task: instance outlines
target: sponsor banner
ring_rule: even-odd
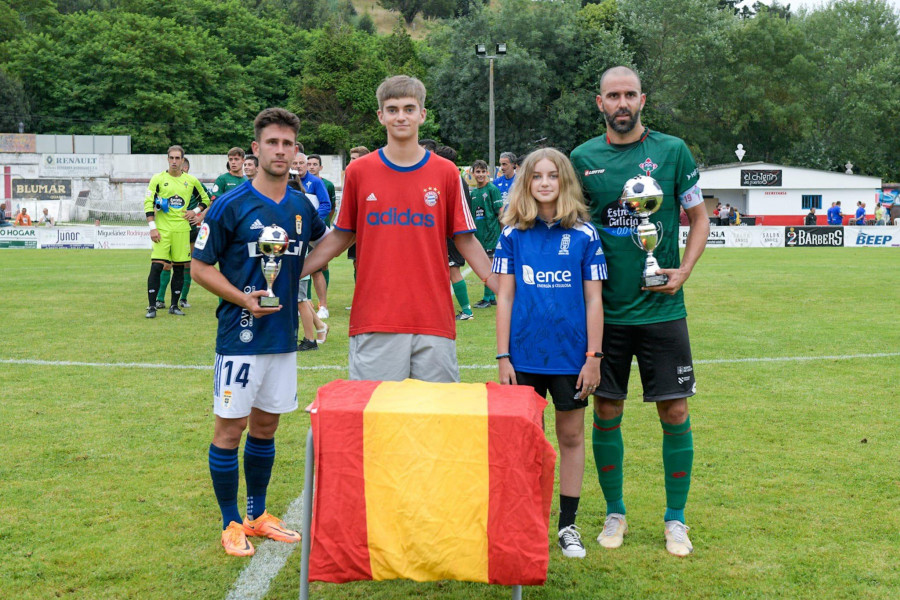
[[[0,134],[0,152],[7,153],[34,153],[36,150],[36,138],[35,134],[5,134]]]
[[[26,199],[49,200],[69,199],[72,195],[72,187],[71,180],[55,179],[17,179],[12,182],[12,194],[14,199]]]
[[[760,169],[741,169],[741,185],[744,187],[781,187],[781,169],[764,170]]]
[[[900,247],[900,227],[896,226],[866,226],[862,227],[850,226],[844,228],[844,245],[847,247]]]
[[[96,230],[96,248],[103,249],[152,249],[152,243],[149,236],[149,230],[146,226],[142,228],[136,227],[98,227]]]
[[[763,248],[784,247],[785,227],[741,226],[735,226],[725,227],[711,226],[706,246],[722,248]],[[689,228],[680,226],[680,247],[685,247]]]
[[[39,248],[64,249],[92,249],[96,247],[96,240],[97,236],[96,227],[50,227],[38,229]]]
[[[42,154],[40,165],[40,177],[99,177],[103,175],[99,154]]]
[[[13,248],[17,248],[34,249],[38,247],[38,236],[35,228],[31,227],[0,227],[0,248],[4,249]]]
[[[817,227],[813,226],[805,227],[798,226],[796,227],[787,227],[785,233],[785,247],[840,247],[844,246],[844,242],[845,232],[843,227]]]

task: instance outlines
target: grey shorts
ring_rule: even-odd
[[[310,301],[310,293],[311,277],[307,276],[300,280],[299,284],[298,295],[298,302]]]
[[[399,381],[410,378],[430,382],[460,382],[455,340],[438,336],[415,334],[391,333],[365,333],[351,336],[349,346],[349,376],[350,380]]]

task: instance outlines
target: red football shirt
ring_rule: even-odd
[[[428,152],[416,166],[402,167],[392,164],[380,149],[350,163],[347,167],[341,205],[335,228],[356,233],[357,255],[357,278],[350,319],[349,335],[373,332],[427,334],[455,339],[455,322],[450,287],[446,238],[459,233],[475,232],[475,225],[462,192],[460,174],[454,163]]]

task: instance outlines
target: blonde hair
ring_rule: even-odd
[[[392,99],[408,98],[409,97],[416,98],[420,109],[424,108],[426,93],[426,89],[423,83],[417,78],[404,75],[398,75],[386,79],[380,84],[376,92],[379,110],[383,109],[385,101]]]
[[[534,151],[527,155],[517,173],[516,178],[509,192],[509,202],[502,218],[502,224],[524,230],[533,227],[538,216],[538,202],[531,193],[531,182],[537,163],[545,158],[556,166],[558,173],[559,189],[554,220],[558,220],[563,228],[573,228],[579,221],[588,222],[589,215],[583,200],[581,185],[568,158],[558,150],[551,148],[542,148]]]

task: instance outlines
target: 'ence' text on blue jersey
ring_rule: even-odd
[[[277,225],[286,231],[291,241],[285,254],[278,260],[282,265],[274,283],[274,294],[279,297],[282,310],[257,319],[246,309],[226,301],[222,302],[217,310],[218,324],[216,352],[223,355],[271,354],[296,351],[298,324],[297,310],[299,278],[310,241],[317,241],[325,235],[326,227],[306,195],[289,187],[283,199],[277,203],[261,194],[248,181],[216,201],[207,213],[196,242],[193,257],[207,264],[219,264],[220,271],[234,286],[246,293],[268,289],[261,268],[262,256],[256,245],[263,227]]]
[[[560,375],[580,373],[587,349],[587,324],[583,280],[606,280],[607,266],[598,232],[591,224],[579,223],[571,229],[562,228],[558,223],[548,224],[539,219],[531,229],[521,230],[508,226],[504,228],[494,255],[492,272],[515,275],[516,285],[510,324],[510,360],[516,371]]]

